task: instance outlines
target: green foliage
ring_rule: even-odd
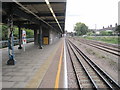
[[[2,40],[7,40],[8,36],[8,32],[7,27],[6,25],[1,25],[2,29]]]
[[[19,37],[19,32],[17,27],[14,27],[13,33],[14,37],[14,39],[18,39]]]
[[[108,35],[110,36],[114,34],[113,33],[112,31],[108,31]]]
[[[95,31],[91,29],[88,29],[87,36],[91,36],[95,35]]]
[[[79,22],[75,24],[74,30],[78,36],[83,35],[85,35],[88,31],[88,27],[83,23]]]
[[[106,31],[102,31],[101,30],[100,35],[107,35],[107,32]]]
[[[114,35],[112,33],[114,32],[111,31],[102,31],[101,30],[100,35],[105,36],[109,36]]]
[[[1,31],[2,30],[2,35],[1,35],[2,37],[0,37],[0,38],[2,38],[2,40],[7,40],[8,39],[8,30],[7,30],[7,25],[1,25],[0,27],[2,27]],[[15,26],[13,27],[13,35],[14,35],[14,39],[18,39],[19,38],[19,30],[18,30],[18,27]],[[26,36],[27,38],[33,38],[34,37],[34,31],[29,29],[24,29],[26,31],[26,34],[27,36]],[[23,29],[23,28],[22,28]]]
[[[119,37],[118,36],[86,36],[86,37],[84,37],[85,39],[89,39],[90,40],[102,41],[107,43],[112,43],[112,44],[120,44],[120,42],[119,42]],[[83,38],[83,37],[82,38]]]
[[[33,38],[34,36],[34,31],[32,30],[27,29],[25,30],[26,32],[26,37],[29,38]]]
[[[87,36],[91,36],[96,35],[92,32],[88,32],[87,35]]]

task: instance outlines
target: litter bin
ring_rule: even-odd
[[[43,37],[43,43],[44,45],[48,45],[48,37]]]

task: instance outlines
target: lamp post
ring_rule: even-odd
[[[96,37],[96,33],[97,29],[96,31],[97,25],[95,23],[95,35]]]

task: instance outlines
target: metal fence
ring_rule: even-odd
[[[8,46],[8,40],[2,40],[4,41],[0,41],[0,43],[1,47],[0,48],[6,47]],[[27,39],[27,43],[33,42],[34,40],[34,38],[27,38],[26,41]],[[19,39],[15,40],[14,41],[14,45],[18,45],[19,43]]]

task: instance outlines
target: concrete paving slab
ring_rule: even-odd
[[[17,82],[13,85],[14,88],[18,88],[19,87],[24,88],[26,84],[26,82],[19,82],[21,81]]]
[[[25,52],[22,50],[18,50],[18,46],[15,46],[14,49],[15,49],[15,53],[16,65],[10,66],[6,65],[7,59],[8,61],[7,48],[2,49],[3,53],[2,54],[3,59],[2,60],[2,79],[3,85],[2,83],[3,88],[25,88],[27,84],[28,83],[30,82],[32,78],[38,70],[46,61],[49,57],[55,48],[58,47],[60,40],[59,40],[55,43],[50,45],[44,46],[44,48],[43,49],[39,49],[38,46],[37,46],[32,43],[27,44],[26,46],[26,50]],[[44,65],[44,67],[45,69],[47,65]],[[41,71],[40,73],[42,73]]]
[[[28,78],[29,77],[20,76],[15,76],[8,80],[9,81],[13,81],[16,82],[14,81],[25,82]],[[4,78],[4,77],[3,76],[3,78]]]
[[[63,73],[61,73],[62,71],[63,69],[60,71],[60,74],[57,74],[59,73],[57,72],[61,69],[57,66],[60,66],[60,58],[62,61],[63,57],[61,59],[61,52],[63,56],[63,54],[62,50],[63,52],[62,48],[63,50],[62,44],[63,46],[63,42],[61,42],[61,44],[57,50],[57,53],[55,53],[54,58],[53,58],[50,66],[49,67],[49,68],[45,74],[43,79],[39,86],[39,88],[55,88],[55,85],[58,84],[59,88],[64,88],[62,84],[60,86],[59,82],[62,83],[63,83],[63,78],[62,78],[60,80],[59,79],[57,83],[56,80],[56,79],[61,78],[59,77],[58,76],[58,75],[62,76],[61,77],[63,77]],[[63,63],[61,66],[62,69],[63,65]]]
[[[2,82],[2,87],[8,88],[12,88],[12,86],[16,83],[14,82]]]
[[[12,76],[4,76],[5,77],[1,79],[4,79],[2,80],[7,82],[10,78],[11,80]]]

